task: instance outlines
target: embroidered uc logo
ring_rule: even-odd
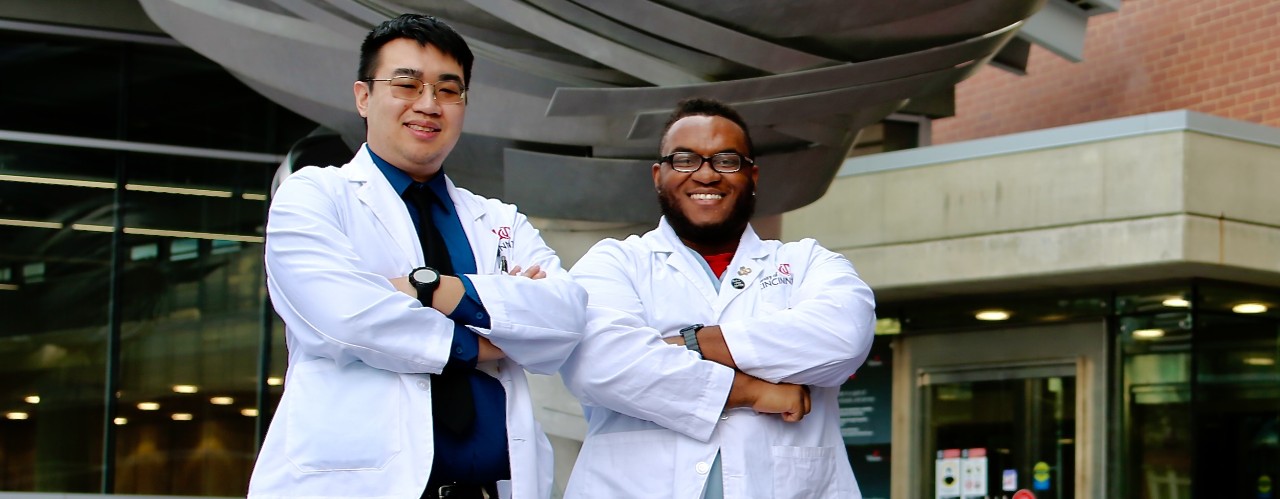
[[[790,268],[789,264],[784,264],[778,265],[778,272],[782,275],[788,276],[791,275]]]
[[[500,227],[493,230],[493,232],[497,235],[500,240],[507,239],[511,239],[510,231],[510,227],[503,226],[505,227]]]

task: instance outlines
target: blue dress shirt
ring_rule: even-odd
[[[463,364],[467,367],[474,398],[476,412],[471,434],[463,436],[454,435],[438,425],[434,428],[435,460],[432,466],[432,486],[454,482],[484,484],[510,478],[505,409],[505,390],[497,379],[475,369],[478,355],[478,337],[466,325],[484,328],[490,327],[489,316],[467,274],[475,274],[477,270],[474,256],[457,212],[448,192],[443,169],[424,184],[417,184],[409,175],[382,159],[369,149],[372,160],[402,199],[407,188],[431,188],[440,202],[431,207],[432,220],[444,240],[455,272],[465,288],[465,295],[453,312],[447,316],[455,322],[449,365]],[[405,205],[416,228],[420,226],[418,210],[405,199]]]

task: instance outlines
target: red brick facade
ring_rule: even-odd
[[[1120,11],[1091,18],[1086,36],[1084,61],[1074,64],[1034,45],[1025,77],[989,66],[956,87],[956,117],[934,121],[933,142],[938,144],[1155,112],[1186,109],[1222,117],[1280,127],[1280,0],[1125,0]]]

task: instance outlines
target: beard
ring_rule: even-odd
[[[667,191],[659,191],[658,198],[662,214],[667,220],[678,237],[694,244],[706,246],[715,246],[739,241],[754,213],[755,205],[755,196],[749,193],[740,194],[728,216],[722,222],[706,225],[698,225],[691,221],[678,207],[673,194]],[[754,181],[747,185],[746,191],[755,192]]]

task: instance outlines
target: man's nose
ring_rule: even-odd
[[[723,174],[715,170],[709,161],[703,161],[697,170],[690,174],[695,180],[701,183],[712,183],[718,181],[722,178]]]
[[[433,88],[426,86],[424,91],[414,103],[414,109],[423,113],[433,115],[440,114],[441,110],[441,105],[436,101]]]

